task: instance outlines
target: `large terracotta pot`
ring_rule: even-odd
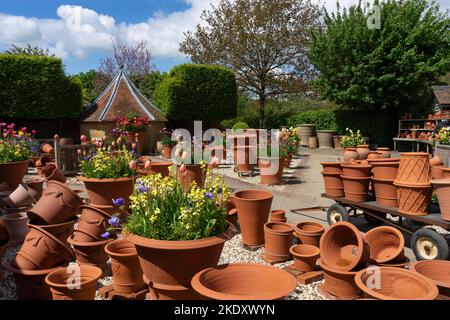
[[[316,136],[316,124],[300,124],[299,126],[298,124],[298,129],[300,141],[300,145],[303,146],[307,147],[309,143],[309,138],[313,136]]]
[[[428,207],[431,201],[432,191],[431,184],[416,184],[398,183],[394,181],[394,184],[397,188],[397,196],[399,204],[399,212],[410,215],[420,216],[421,215],[428,215]]]
[[[50,273],[46,276],[45,281],[50,288],[53,300],[94,300],[97,286],[97,282],[100,278],[102,274],[102,270],[97,267],[89,265],[79,265],[77,266],[70,266],[66,268],[61,268]]]
[[[193,276],[198,272],[204,269],[216,266],[218,264],[225,241],[229,240],[235,234],[234,230],[231,226],[226,232],[220,235],[198,240],[176,241],[158,240],[146,238],[132,234],[127,235],[126,239],[133,243],[136,247],[137,252],[142,270],[144,275],[144,279],[149,285],[153,298],[162,300],[185,299],[194,299],[199,297],[191,288],[190,283]]]
[[[127,136],[127,142],[130,143],[135,143],[136,141],[136,135],[138,140],[137,144],[138,148],[137,152],[140,154],[143,154],[143,152],[145,144],[145,131],[140,131],[136,132],[130,132]]]
[[[282,183],[282,179],[284,163],[284,158],[259,158],[258,163],[260,171],[260,176],[261,184],[268,185],[277,185]]]
[[[437,180],[432,180],[432,184],[433,184],[436,195],[438,199],[440,209],[441,213],[441,219],[445,220],[450,221],[450,179],[441,179]]]
[[[197,186],[202,186],[205,178],[205,172],[202,168],[200,164],[186,164],[185,167],[186,168],[184,173],[183,174],[180,170],[180,166],[178,166],[178,178],[180,182],[180,183],[183,187],[185,192],[188,192],[193,182],[195,182]]]
[[[351,177],[341,176],[343,182],[344,188],[345,198],[350,201],[361,202],[367,201],[368,197],[369,184],[371,179],[370,177]]]
[[[320,239],[322,235],[325,231],[324,227],[320,224],[315,222],[311,222],[301,222],[297,224],[294,229],[294,235],[298,240],[299,244],[306,244],[315,246],[319,247],[320,243]]]
[[[164,145],[162,146],[162,150],[161,152],[163,157],[167,159],[171,159],[172,155],[172,149],[174,149],[170,146]]]
[[[359,158],[359,153],[358,153],[356,148],[345,148],[344,155],[343,154],[344,160],[344,162],[349,162],[352,160],[358,160]]]
[[[6,183],[11,191],[16,189],[20,183],[22,183],[23,178],[27,172],[29,164],[28,160],[23,161],[4,163],[0,163],[0,183]]]
[[[357,145],[356,151],[357,151],[359,156],[359,160],[363,160],[367,159],[368,156],[370,152],[369,145],[367,144]]]
[[[393,161],[395,162],[370,162],[372,166],[372,173],[374,178],[376,179],[395,180],[397,175],[399,163],[398,161]]]
[[[125,199],[125,206],[128,207],[130,202],[129,198],[133,191],[134,181],[134,177],[112,178],[99,179],[95,178],[87,178],[83,176],[78,176],[77,179],[84,182],[87,192],[89,198],[90,204],[106,206],[108,205],[112,205],[112,199],[123,198]]]
[[[320,267],[324,270],[324,280],[323,289],[329,293],[341,299],[354,299],[360,297],[361,291],[356,284],[355,279],[356,271],[346,271],[338,270],[325,264],[321,258],[319,262]]]
[[[402,268],[386,267],[378,267],[375,269],[364,269],[358,272],[355,277],[355,281],[359,288],[363,291],[365,296],[369,298],[373,298],[383,300],[434,300],[438,295],[438,288],[432,281],[419,274]],[[374,276],[378,278],[377,286],[374,286]]]
[[[234,162],[237,166],[239,172],[248,172],[252,171],[254,167],[254,163],[250,163],[255,160],[255,147],[247,146],[235,146],[233,149],[233,158]]]
[[[288,260],[292,257],[289,250],[293,243],[293,227],[287,223],[279,222],[269,222],[264,225],[264,233],[265,245],[264,256],[268,261],[279,262],[283,262]]]
[[[192,287],[202,296],[210,299],[219,300],[278,300],[283,298],[295,290],[296,286],[296,280],[292,275],[285,271],[274,267],[251,263],[236,263],[221,265],[205,269],[197,273],[192,279]]]
[[[10,242],[13,246],[22,244],[24,242],[25,238],[29,231],[28,222],[29,220],[27,214],[24,212],[17,212],[15,213],[11,213],[2,217],[5,223],[10,235]]]
[[[45,189],[41,198],[27,214],[33,224],[57,224],[69,221],[75,217],[79,208],[83,204],[82,200],[78,195],[78,194],[64,184],[53,180],[48,182],[47,188]]]
[[[320,249],[316,246],[305,244],[293,245],[289,250],[292,255],[294,260],[293,267],[297,270],[301,272],[307,272],[315,270],[316,263],[320,255]]]
[[[271,210],[270,215],[270,222],[281,222],[285,223],[287,220],[285,216],[285,210],[278,209],[276,210]]]
[[[437,285],[439,292],[441,296],[448,299],[450,296],[450,272],[449,274],[450,266],[450,261],[444,260],[423,260],[411,264],[410,269],[411,270],[418,273],[427,278]]]
[[[371,165],[363,164],[352,163],[348,164],[341,164],[341,165],[343,172],[343,176],[350,177],[370,177],[371,173],[371,169],[372,167]]]
[[[391,158],[391,153],[389,148],[385,147],[378,147],[380,148],[376,148],[376,151],[381,153],[383,159],[384,158]]]
[[[40,176],[48,181],[54,180],[62,183],[66,183],[66,179],[64,175],[57,167],[55,163],[49,163],[43,167],[40,171],[39,174]]]
[[[165,161],[155,162],[153,161],[152,160],[150,169],[149,169],[147,174],[151,175],[152,174],[158,174],[158,173],[162,175],[162,177],[167,177],[169,174],[169,167],[170,167],[174,164],[171,162]]]
[[[373,183],[376,197],[376,203],[379,205],[389,207],[398,207],[397,193],[397,189],[394,185],[392,180],[382,179],[378,179],[372,178]]]
[[[400,163],[396,179],[395,181],[398,183],[419,184],[423,184],[430,183],[431,177],[430,167],[429,160],[429,154],[421,152],[411,152],[407,153],[401,153]]]
[[[369,260],[370,256],[369,248],[360,231],[352,224],[348,222],[342,221],[330,226],[323,235],[320,240],[321,258],[322,262],[331,268],[342,271],[351,271],[366,265]]]
[[[338,133],[334,130],[316,130],[319,143],[319,148],[334,148],[333,140],[333,136],[334,136]]]
[[[242,242],[246,245],[256,246],[264,244],[264,224],[267,222],[269,215],[273,198],[273,194],[271,192],[259,190],[244,190],[235,193],[232,197],[232,201],[236,206],[242,234]]]
[[[108,243],[105,248],[106,253],[111,257],[112,270],[114,290],[118,293],[132,293],[140,291],[146,286],[145,282],[143,280],[143,275],[136,249],[133,243],[126,240],[115,240],[115,241]]]
[[[91,206],[80,206],[81,214],[77,228],[74,233],[73,239],[78,242],[94,242],[104,240],[101,236],[106,230],[109,225],[108,220],[112,216],[101,210]]]
[[[337,197],[344,197],[344,186],[341,173],[324,172],[320,172],[322,173],[325,187],[325,191],[328,196]]]
[[[104,250],[105,246],[110,242],[114,240],[108,239],[102,241],[90,242],[79,242],[74,240],[72,235],[67,238],[67,242],[72,245],[75,253],[76,258],[76,262],[81,265],[82,264],[87,264],[96,266],[105,271],[107,268],[107,262],[109,257]]]
[[[36,202],[35,201],[34,199],[27,190],[29,188],[24,184],[19,184],[19,186],[7,197],[3,199],[4,204],[8,207],[11,208],[18,208],[28,206]]]
[[[387,226],[382,226],[371,229],[367,232],[364,237],[369,246],[370,250],[370,259],[378,264],[387,263],[392,263],[404,261],[405,258],[404,253],[404,246],[405,242],[403,234],[397,229],[393,227]]]
[[[343,170],[342,172],[341,162],[322,162],[321,164],[323,168],[323,172],[328,173],[337,173],[342,174]]]
[[[74,226],[78,221],[78,217],[75,217],[70,221],[63,223],[51,225],[34,225],[48,232],[57,238],[62,242],[68,247],[70,248],[70,246],[67,241],[67,237],[74,233]],[[32,224],[28,224],[29,228]]]

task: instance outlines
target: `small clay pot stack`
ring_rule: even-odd
[[[345,198],[350,201],[361,202],[367,201],[369,188],[371,177],[371,170],[372,166],[368,164],[362,163],[358,163],[355,162],[351,163],[346,163],[341,165],[343,172],[341,177],[343,181],[344,188]]]
[[[323,171],[321,172],[323,176],[325,187],[325,191],[328,196],[337,197],[344,197],[344,187],[342,177],[341,179],[342,173],[342,168],[340,162],[325,162],[320,164],[323,166]]]
[[[378,159],[373,159],[369,160],[369,164],[372,165],[372,181],[374,188],[374,193],[376,197],[376,203],[379,205],[389,207],[398,207],[397,193],[397,189],[394,185],[394,181],[397,175],[399,163],[400,158],[382,158]]]

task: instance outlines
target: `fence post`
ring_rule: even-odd
[[[55,134],[54,137],[54,142],[55,156],[55,160],[56,166],[58,170],[61,170],[61,163],[60,142],[60,138],[58,134]]]

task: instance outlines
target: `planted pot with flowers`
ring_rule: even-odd
[[[134,143],[136,140],[136,134],[138,138],[138,152],[142,155],[145,142],[145,132],[148,127],[150,127],[150,121],[148,117],[140,117],[136,114],[130,113],[125,116],[117,116],[115,120],[116,127],[113,131],[113,134],[125,137],[128,143]]]
[[[346,135],[342,135],[340,143],[342,148],[344,148],[344,161],[347,162],[360,159],[360,155],[357,150],[358,146],[365,144],[365,139],[358,129],[355,133],[352,129],[346,128]],[[367,157],[369,150],[367,147],[367,152],[366,157]]]
[[[234,228],[227,223],[227,202],[230,191],[219,176],[214,176],[212,170],[208,170],[204,186],[193,185],[187,193],[174,174],[164,177],[158,174],[140,178],[132,195],[130,207],[132,213],[124,227],[124,237],[135,244],[144,276],[144,280],[149,286],[151,299],[196,299],[200,297],[191,289],[190,281],[195,274],[203,269],[217,265],[225,242],[235,234]]]
[[[438,156],[442,162],[446,167],[450,166],[450,127],[442,127],[437,134],[433,134],[430,138],[430,139],[432,143],[435,147],[435,156]]]
[[[298,154],[298,147],[300,139],[299,140],[298,129],[296,128],[291,127],[289,128],[283,128],[281,134],[281,141],[284,146],[286,150],[287,155],[284,162],[284,166],[285,168],[289,167],[290,164],[292,160],[292,158]]]
[[[170,159],[172,155],[172,151],[173,147],[178,143],[176,142],[171,139],[172,132],[173,131],[166,128],[164,128],[160,131],[161,137],[161,142],[162,148],[161,153],[164,158]]]

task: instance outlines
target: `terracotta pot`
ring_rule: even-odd
[[[124,198],[125,200],[125,207],[128,208],[130,202],[129,197],[132,194],[134,185],[134,177],[114,178],[96,179],[98,178],[87,178],[82,176],[78,176],[77,179],[84,182],[86,188],[90,203],[96,205],[109,206],[113,204],[111,199]]]
[[[430,162],[430,166],[436,166],[443,165],[443,163],[440,157],[436,155],[429,160]]]
[[[197,273],[192,279],[192,287],[201,295],[207,298],[217,300],[278,300],[283,298],[295,290],[296,286],[296,280],[292,275],[285,271],[274,267],[251,263],[236,263],[222,265],[205,269]]]
[[[24,242],[25,238],[29,231],[29,228],[27,224],[29,220],[25,212],[18,212],[12,213],[7,215],[2,218],[5,223],[9,233],[10,237],[10,244],[13,246],[22,244]]]
[[[158,174],[158,173],[162,175],[162,177],[167,177],[169,174],[169,167],[173,165],[173,163],[171,162],[166,161],[156,162],[153,161],[152,160],[150,169],[149,169],[147,174],[151,175],[152,174]]]
[[[370,177],[351,177],[341,176],[343,182],[344,188],[345,198],[350,201],[361,202],[367,201],[368,197],[369,184],[371,179]]]
[[[325,231],[324,227],[320,224],[315,222],[301,222],[295,225],[294,231],[294,235],[298,240],[299,244],[306,244],[315,246],[319,248],[320,242],[320,238]]]
[[[359,153],[358,153],[356,148],[345,148],[344,155],[344,162],[348,162],[352,160],[358,160],[359,158]]]
[[[316,266],[316,263],[320,255],[320,251],[318,247],[311,245],[305,244],[293,245],[289,250],[292,255],[294,260],[293,267],[297,270],[303,272],[309,272],[314,270]]]
[[[74,233],[74,226],[78,221],[78,217],[75,217],[70,221],[63,223],[51,225],[36,225],[36,227],[38,227],[48,232],[57,238],[62,242],[68,247],[70,248],[70,246],[68,242],[67,241],[67,237]],[[28,224],[28,227],[31,227],[31,224]]]
[[[82,200],[78,195],[78,194],[62,183],[53,180],[48,182],[47,188],[45,189],[41,198],[27,214],[33,224],[57,224],[66,222],[72,220],[76,215],[79,208],[82,204]]]
[[[172,155],[172,149],[173,149],[172,147],[163,145],[162,149],[161,153],[162,151],[162,156],[167,159],[171,159]]]
[[[440,209],[441,213],[441,219],[445,220],[450,221],[450,179],[440,179],[436,180],[432,180],[432,184],[433,184],[436,195],[438,199]]]
[[[42,153],[49,154],[54,154],[54,147],[47,143],[45,143],[41,145],[40,150]]]
[[[357,298],[361,296],[361,291],[355,283],[355,279],[356,271],[344,271],[338,270],[327,265],[323,262],[321,257],[319,260],[319,266],[323,269],[324,273],[324,280],[323,289],[329,293],[341,299],[353,299]]]
[[[355,226],[348,222],[340,221],[330,226],[323,235],[320,240],[321,258],[324,264],[335,270],[347,271],[351,271],[357,268],[366,266],[367,263],[370,257],[370,251],[366,242],[360,232]]]
[[[267,260],[275,262],[283,262],[289,260],[291,256],[289,249],[293,244],[293,227],[288,224],[280,222],[269,222],[264,225],[264,230],[265,246],[264,255]]]
[[[316,136],[316,124],[300,124],[299,126],[298,124],[298,129],[300,141],[300,145],[303,146],[308,146],[310,136]]]
[[[233,149],[233,158],[234,162],[237,166],[239,172],[248,172],[252,171],[254,167],[254,163],[250,163],[256,160],[255,154],[256,155],[255,147],[247,146],[235,146]]]
[[[260,171],[260,176],[261,184],[270,185],[277,185],[282,183],[283,168],[284,162],[283,158],[259,158],[258,163]]]
[[[38,167],[44,167],[48,164],[54,162],[54,159],[50,157],[46,156],[42,156],[35,162],[35,166]]]
[[[76,262],[81,265],[84,264],[92,265],[96,266],[105,271],[107,268],[107,262],[109,258],[104,249],[109,242],[113,241],[113,239],[108,239],[100,241],[92,242],[79,242],[74,240],[72,235],[67,238],[67,242],[72,245],[75,253],[76,258]]]
[[[376,148],[376,151],[380,153],[381,153],[383,159],[384,158],[391,158],[391,153],[389,148],[383,147],[378,147],[380,148]]]
[[[450,270],[450,261],[442,260],[425,260],[412,263],[410,267],[410,270],[419,274],[430,280],[437,285],[440,295],[444,297],[450,297],[450,273],[447,271]]]
[[[25,183],[26,184],[28,188],[27,189],[28,192],[32,197],[35,201],[38,201],[42,195],[43,189],[43,184],[45,181],[45,179],[39,178],[33,178],[35,179],[26,180]]]
[[[102,274],[102,270],[97,267],[89,265],[72,265],[65,268],[61,268],[50,273],[46,276],[45,281],[50,288],[53,300],[94,300],[97,287],[97,282],[100,278]]]
[[[6,183],[10,190],[15,190],[18,186],[22,182],[23,178],[27,172],[29,164],[28,160],[23,161],[4,163],[0,163],[0,183]]]
[[[318,148],[319,145],[318,138],[317,136],[309,136],[308,140],[308,144],[307,145],[309,149],[314,149]]]
[[[284,210],[276,209],[278,210],[271,210],[270,215],[270,222],[281,222],[285,223],[287,220],[285,216],[286,211]]]
[[[373,183],[376,197],[376,203],[381,206],[392,207],[398,207],[397,193],[397,189],[394,185],[392,180],[382,179],[378,179],[372,178]]]
[[[377,151],[373,151],[369,152],[369,153],[367,157],[367,159],[378,159],[383,158],[382,153]]]
[[[189,192],[188,191],[193,182],[195,182],[197,186],[202,186],[205,178],[205,173],[200,164],[186,164],[185,166],[186,170],[184,174],[180,171],[180,166],[178,166],[178,178],[180,182],[180,183],[183,187],[185,192]]]
[[[24,242],[15,259],[15,263],[18,268],[26,270],[48,269],[70,262],[74,258],[72,250],[61,241],[47,231],[33,225],[30,225],[30,230],[26,237]]]
[[[349,164],[341,164],[342,169],[343,171],[342,175],[349,177],[370,177],[371,173],[371,170],[372,166],[367,164],[356,164],[353,163]]]
[[[58,169],[54,163],[49,163],[41,170],[40,175],[40,176],[44,178],[48,181],[54,180],[63,183],[67,182],[66,181],[66,179],[63,173]]]
[[[446,168],[442,168],[443,172],[443,178],[448,179],[450,179],[450,168],[444,167]]]
[[[370,259],[378,264],[385,263],[401,262],[405,259],[404,252],[404,247],[405,241],[403,235],[400,231],[393,227],[387,226],[382,226],[371,229],[367,232],[364,237],[370,248]]]
[[[438,165],[436,166],[432,166],[431,169],[431,175],[432,179],[440,179],[444,178],[444,166],[442,165]]]
[[[273,196],[271,192],[259,190],[244,190],[235,193],[232,197],[232,200],[237,208],[238,216],[242,234],[242,241],[244,245],[256,246],[264,244],[264,225],[267,221],[270,213]]]
[[[316,131],[319,144],[319,148],[334,148],[333,141],[333,136],[334,136],[338,133],[334,130],[318,130]]]
[[[431,176],[429,160],[429,154],[421,152],[410,152],[408,153],[401,153],[400,163],[396,179],[395,181],[399,183],[422,184],[429,183],[431,179]]]
[[[28,187],[24,184],[20,184],[9,196],[3,199],[4,204],[8,207],[11,208],[18,208],[28,206],[34,203],[35,201],[28,191],[27,192]]]
[[[363,160],[367,159],[368,155],[370,152],[369,145],[367,144],[357,145],[356,151],[357,151],[359,156],[359,160]]]
[[[325,187],[325,191],[328,196],[339,197],[344,197],[344,187],[342,178],[340,173],[333,173],[321,172],[323,176]]]
[[[393,162],[371,162],[372,168],[372,173],[374,178],[377,179],[391,180],[395,180],[398,170],[399,162],[395,161]]]
[[[140,263],[144,276],[144,281],[148,283],[154,298],[159,299],[187,299],[198,298],[198,295],[192,289],[190,285],[190,281],[195,274],[201,270],[217,265],[225,242],[230,239],[235,234],[235,230],[231,226],[226,232],[220,235],[198,240],[176,241],[158,240],[146,238],[132,234],[127,235],[126,239],[135,244]]]
[[[322,162],[321,164],[323,168],[323,172],[328,173],[337,173],[342,174],[343,170],[342,172],[341,162]]]
[[[119,217],[121,220],[126,219],[129,213],[127,210],[128,209],[122,209],[113,205],[107,205],[103,206],[101,205],[89,204],[89,206],[105,212],[106,213],[111,216],[119,213]]]
[[[91,206],[80,206],[81,214],[77,228],[74,233],[73,239],[78,242],[93,242],[105,240],[101,236],[106,230],[109,225],[108,221],[112,216],[103,211]]]
[[[355,281],[359,288],[363,291],[365,296],[370,298],[374,298],[382,300],[434,300],[438,295],[438,288],[432,281],[417,273],[405,269],[389,267],[378,267],[375,269],[365,269],[358,272],[355,277]],[[369,288],[373,285],[374,279],[373,279],[375,275],[379,280],[375,288]]]
[[[428,207],[431,201],[432,191],[431,184],[422,184],[424,185],[416,184],[398,183],[394,181],[394,184],[397,188],[397,197],[399,204],[399,212],[410,215],[428,215]]]
[[[140,291],[146,286],[145,282],[143,280],[143,275],[136,249],[133,243],[126,240],[115,240],[115,241],[108,243],[105,248],[106,253],[111,257],[112,270],[114,290],[118,293],[132,293]]]

